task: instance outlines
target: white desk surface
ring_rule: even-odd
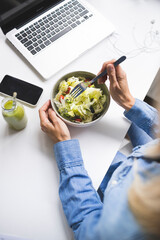
[[[45,90],[36,108],[25,107],[28,118],[28,125],[23,131],[17,132],[10,129],[0,114],[0,233],[19,236],[34,240],[69,240],[73,238],[72,233],[67,224],[58,195],[59,173],[54,157],[52,141],[40,130],[39,121],[38,110],[50,97],[51,89],[55,81],[65,74],[72,71],[81,70],[89,71],[96,74],[100,69],[103,62],[113,58],[120,57],[109,43],[109,39],[106,39],[90,50],[56,74],[53,78],[47,81],[43,81],[40,77],[21,55],[15,49],[11,44],[6,41],[4,35],[0,32],[0,80],[6,74],[12,75],[40,86]],[[93,182],[94,187],[97,189],[117,151],[129,127],[129,122],[123,116],[123,110],[112,101],[109,110],[103,119],[94,126],[88,128],[78,129],[70,127],[72,138],[78,138],[80,143],[85,166]],[[138,25],[138,37],[144,38],[144,28],[150,29],[150,20],[155,19],[157,26],[160,26],[160,1],[156,0],[123,0],[123,2],[118,0],[102,0],[100,1],[86,0],[92,4],[115,25],[117,34],[119,32],[118,40],[122,38],[121,43],[121,50],[129,51],[135,48],[134,41],[131,40],[133,27]],[[122,66],[127,73],[129,86],[133,95],[140,99],[144,98],[158,70],[160,61],[160,51],[153,51],[149,53],[142,53],[135,57],[125,61]]]

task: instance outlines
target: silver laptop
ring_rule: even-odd
[[[60,70],[83,53],[111,34],[114,30],[114,26],[89,4],[82,0],[19,0],[1,0],[0,5],[0,25],[3,32],[9,40],[30,63],[42,76],[45,79],[49,79],[54,74]]]

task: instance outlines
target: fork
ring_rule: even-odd
[[[96,76],[96,77],[89,81],[80,83],[76,85],[70,93],[69,95],[70,95],[75,99],[77,97],[86,90],[88,86],[92,84],[100,78],[106,75],[107,74],[107,70],[105,69],[102,73]],[[126,56],[123,56],[121,57],[113,63],[114,67],[115,67],[121,63],[126,59]]]

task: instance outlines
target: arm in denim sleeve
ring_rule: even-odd
[[[135,102],[135,103],[132,108],[128,111],[124,111],[124,115],[131,121],[133,122],[139,127],[144,130],[147,134],[153,138],[154,138],[157,130],[156,125],[157,127],[158,121],[158,113],[156,109],[144,102],[140,100],[136,99]]]
[[[78,140],[74,139],[75,140],[71,140],[60,142],[54,145],[54,150],[55,156],[60,173],[60,182],[59,193],[65,215],[71,228],[72,228],[75,235],[76,239],[82,239],[82,236],[86,234],[86,227],[89,228],[89,236],[91,233],[91,239],[96,239],[96,235],[94,235],[94,229],[98,221],[101,214],[102,208],[103,206],[99,197],[95,189],[93,188],[91,180],[88,175],[84,167],[79,144]]]

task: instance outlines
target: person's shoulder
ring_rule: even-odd
[[[144,233],[141,228],[141,227],[136,220],[129,206],[128,199],[128,190],[133,180],[133,179],[129,174],[125,181],[121,182],[117,187],[115,182],[112,183],[116,185],[115,186],[107,192],[105,192],[104,201],[103,211],[101,219],[102,227],[101,225],[101,230],[108,238],[109,239],[116,240],[121,239],[145,239],[144,237]]]

